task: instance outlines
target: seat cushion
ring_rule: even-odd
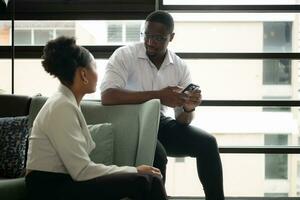
[[[26,153],[26,146],[28,135],[29,130],[28,129],[28,116],[23,116],[21,117],[14,117],[0,118],[0,177],[14,178],[22,176],[24,172]]]
[[[26,200],[28,199],[26,189],[25,183],[25,179],[23,176],[22,178],[10,179],[0,179],[0,199],[3,200]]]
[[[96,146],[90,154],[90,157],[93,162],[108,165],[112,165],[113,163],[113,156],[114,150],[113,152],[114,145],[112,124],[108,123],[103,123],[105,124],[101,124],[89,125],[88,127],[91,134],[91,136],[96,145]]]

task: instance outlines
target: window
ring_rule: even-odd
[[[222,100],[249,100],[253,102],[263,99],[267,96],[269,100],[287,100],[296,100],[300,99],[299,53],[300,35],[298,30],[300,18],[298,10],[280,10],[275,12],[267,6],[261,6],[268,9],[252,13],[244,10],[245,4],[254,5],[300,5],[299,1],[291,0],[185,0],[165,0],[164,3],[175,4],[190,4],[190,7],[180,6],[167,9],[173,15],[175,22],[175,36],[169,47],[184,59],[190,69],[193,81],[201,86],[204,103],[208,100],[216,100],[226,105],[227,101]],[[0,68],[5,70],[0,73],[0,88],[6,93],[33,95],[40,93],[47,96],[51,95],[56,89],[58,81],[46,74],[41,66],[40,53],[39,47],[26,47],[30,45],[44,45],[47,40],[63,35],[76,36],[78,44],[88,46],[97,60],[100,84],[107,59],[114,47],[105,48],[106,45],[122,45],[140,41],[140,34],[145,17],[131,14],[102,12],[92,14],[83,8],[84,12],[80,15],[68,12],[52,16],[43,12],[40,16],[27,12],[28,16],[32,15],[35,21],[23,20],[15,20],[15,44],[25,46],[21,48],[16,48],[16,58],[13,72],[11,66],[8,46],[6,55],[0,64]],[[219,146],[260,146],[280,143],[284,145],[297,145],[297,141],[289,137],[287,133],[294,136],[299,135],[299,108],[295,107],[229,106],[212,106],[197,107],[196,118],[192,123],[217,137]],[[235,152],[230,154],[221,154],[223,163],[224,183],[226,187],[226,196],[253,196],[257,197],[283,195],[296,196],[289,191],[297,191],[300,196],[300,185],[297,190],[295,185],[297,174],[297,162],[292,162],[288,165],[288,159],[299,161],[298,155],[248,154]],[[203,196],[202,186],[199,182],[194,158],[169,158],[166,187],[169,195],[174,196]],[[0,21],[0,45],[11,45],[10,35],[11,29],[10,21]],[[289,56],[267,59],[264,53],[275,53],[273,52],[288,53],[294,57]],[[85,96],[88,99],[99,99],[99,84],[95,93]],[[225,6],[231,4],[244,5],[235,10],[230,10]],[[222,5],[226,7],[218,6],[216,11],[207,9],[207,5]],[[22,59],[29,48],[32,58]],[[259,56],[250,59],[254,54]],[[20,35],[18,31],[26,31]],[[277,140],[272,139],[273,135]],[[163,5],[158,6],[163,9]]]
[[[286,154],[269,154],[265,155],[265,178],[268,179],[287,179],[288,177],[288,158]],[[265,135],[265,145],[284,145],[288,144],[288,136],[279,134],[277,135]]]
[[[10,31],[11,23],[7,21],[0,21],[0,46],[9,45],[10,45]]]
[[[1,71],[0,76],[0,94],[10,94],[11,92],[11,72],[12,74],[11,67],[11,60],[7,59],[0,59],[0,67]]]
[[[107,25],[107,41],[110,43],[125,43],[136,42],[140,41],[141,23],[135,22],[109,22]]]
[[[28,28],[26,29],[16,29],[15,32],[15,45],[44,45],[50,40],[60,36],[67,36],[74,37],[76,32],[72,29],[48,29],[50,28],[42,29],[34,29]],[[45,27],[47,24],[46,22]]]
[[[47,41],[48,41],[54,38],[54,34],[53,30],[34,30],[34,44],[37,45],[43,45],[47,43]]]
[[[289,107],[263,107],[263,111],[266,112],[290,112],[291,110],[291,108]]]
[[[122,25],[120,24],[109,24],[108,27],[107,35],[108,37],[108,42],[122,42]]]
[[[263,196],[268,197],[288,197],[288,193],[265,193],[265,195]]]
[[[263,25],[263,30],[264,36],[263,34],[264,40],[264,45],[263,43],[264,51],[267,52],[290,52],[292,48],[292,22],[264,22]]]
[[[50,40],[63,35],[73,37],[75,36],[75,22],[65,21],[16,21],[15,26],[15,45],[25,46],[28,45],[44,45]],[[6,34],[7,37],[9,37],[9,34]],[[11,27],[8,28],[11,29]]]
[[[183,157],[176,157],[175,160],[176,163],[184,163],[185,162],[185,158]]]
[[[291,61],[289,60],[264,60],[263,63],[263,84],[266,85],[290,85],[291,83]]]
[[[269,106],[267,107],[263,107],[263,111],[266,112],[291,112],[291,107],[273,107]],[[275,97],[277,96],[266,96],[262,98],[265,100],[273,100],[271,99],[275,100],[278,99],[276,100],[280,99],[283,100],[283,99],[287,100],[292,98],[291,97],[279,96]]]
[[[22,45],[31,45],[32,41],[32,37],[31,30],[17,30],[19,29],[15,30],[15,44]]]
[[[75,30],[71,29],[59,29],[57,30],[56,31],[56,37],[64,36],[75,37]]]
[[[298,161],[297,172],[297,178],[300,179],[300,161]]]
[[[265,52],[290,52],[292,48],[292,22],[264,22],[263,24],[264,30],[263,28],[264,33],[263,46]],[[286,60],[264,60],[263,65],[263,85],[286,85],[291,84],[291,64],[290,60]]]
[[[140,24],[136,24],[132,23],[133,24],[126,24],[126,42],[136,42],[140,40]]]

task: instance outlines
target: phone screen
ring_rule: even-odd
[[[201,88],[199,86],[191,83],[192,84],[190,84],[181,92],[183,93],[187,91],[191,91]]]

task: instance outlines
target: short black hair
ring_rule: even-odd
[[[151,22],[156,22],[164,24],[169,32],[172,33],[173,33],[174,29],[174,22],[173,18],[168,12],[159,10],[151,13],[146,17],[146,21]]]
[[[46,72],[56,77],[63,83],[69,84],[73,84],[76,69],[80,67],[89,67],[91,60],[91,56],[88,50],[83,47],[76,45],[76,40],[72,37],[68,37],[62,36],[48,42],[44,48],[42,58],[43,59],[42,64]]]

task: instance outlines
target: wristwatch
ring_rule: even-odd
[[[183,107],[182,106],[183,111],[187,113],[190,113],[196,110],[195,109],[194,107],[192,110],[187,110]]]

